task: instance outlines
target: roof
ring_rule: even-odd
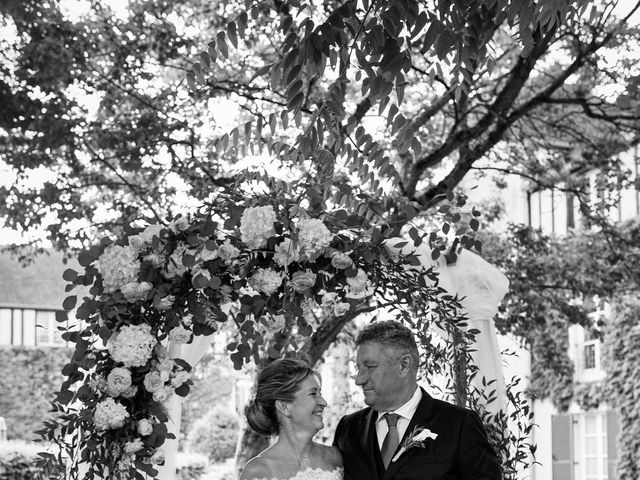
[[[62,301],[70,294],[65,292],[66,281],[62,279],[63,272],[68,268],[73,268],[78,271],[77,262],[70,261],[65,265],[63,261],[63,253],[49,251],[37,256],[33,262],[27,266],[23,266],[13,254],[0,251],[0,306],[7,306],[36,307],[57,310],[62,309]]]

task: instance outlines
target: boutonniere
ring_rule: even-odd
[[[400,449],[392,459],[391,462],[395,462],[404,452],[410,448],[418,447],[421,448],[425,448],[424,442],[429,438],[435,440],[438,435],[426,428],[422,427],[416,426],[413,430],[410,435],[408,435],[402,443]]]

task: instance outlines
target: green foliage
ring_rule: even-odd
[[[176,480],[193,480],[200,479],[201,477],[207,469],[208,465],[208,461],[206,455],[184,452],[178,452],[176,462],[177,466],[176,473]]]
[[[71,351],[65,348],[19,347],[12,347],[2,346],[0,350],[0,383],[2,390],[0,397],[0,410],[7,423],[8,439],[33,440],[36,436],[34,432],[41,427],[43,419],[49,416],[51,397],[51,392],[57,389],[63,378],[60,372],[71,355]]]
[[[8,441],[10,442],[0,443],[0,480],[31,480],[37,477],[36,459],[38,458],[37,452],[42,450],[42,445],[17,441]],[[54,473],[61,474],[62,470],[58,470]]]
[[[568,356],[568,326],[578,324],[590,330],[601,326],[601,320],[592,315],[597,306],[596,299],[614,298],[618,293],[637,289],[639,268],[638,221],[630,221],[611,228],[606,236],[596,231],[573,230],[563,237],[551,237],[529,227],[512,225],[506,235],[483,232],[478,236],[484,244],[483,254],[485,259],[501,268],[510,281],[510,288],[496,319],[496,325],[501,332],[515,334],[529,349],[532,356],[532,369],[531,388],[534,395],[543,398],[552,398],[557,408],[566,411],[573,397],[573,365]]]
[[[623,184],[628,175],[606,158],[626,146],[621,133],[636,131],[637,82],[632,69],[635,32],[604,7],[588,1],[474,1],[464,3],[399,1],[306,3],[295,0],[277,1],[274,5],[228,0],[211,5],[191,0],[176,2],[130,1],[128,15],[118,16],[98,2],[76,17],[65,14],[57,2],[13,2],[0,9],[4,22],[18,34],[2,40],[8,61],[0,67],[0,103],[5,104],[0,127],[9,133],[0,148],[12,173],[21,176],[42,165],[53,174],[39,186],[18,182],[0,189],[0,212],[9,226],[26,230],[47,222],[48,237],[60,248],[67,248],[72,238],[87,245],[104,231],[116,231],[134,219],[174,215],[178,189],[197,201],[235,180],[230,167],[249,154],[264,150],[283,163],[292,175],[320,186],[319,193],[352,211],[391,220],[390,227],[399,230],[416,215],[437,205],[473,169],[481,159],[496,160],[496,145],[503,141],[499,159],[510,169],[543,186],[563,181],[586,207],[586,188],[573,173],[595,166],[605,168],[606,186]],[[242,110],[235,125],[218,129],[208,117],[229,105],[228,98]],[[100,99],[96,113],[83,106],[80,91]],[[630,56],[612,66],[597,59],[610,52]],[[605,86],[625,93],[603,102],[597,90]],[[364,128],[363,118],[379,116],[385,128]],[[433,179],[436,168],[446,171],[443,181]],[[100,213],[105,206],[118,214],[107,218]],[[180,180],[175,188],[166,180]]]
[[[237,415],[232,411],[220,406],[216,406],[203,417],[196,421],[188,435],[188,445],[190,450],[207,456],[211,462],[220,462],[225,460],[234,456],[239,432],[239,420]]]
[[[528,469],[531,464],[532,458],[535,459],[536,445],[531,442],[531,434],[535,424],[529,393],[519,391],[520,378],[514,376],[506,386],[506,411],[490,412],[485,408],[497,400],[486,393],[491,391],[494,380],[483,380],[484,388],[481,392],[473,388],[467,400],[468,407],[478,412],[485,426],[489,440],[497,454],[502,471],[502,480],[517,480],[523,468]]]
[[[229,370],[229,362],[227,356],[215,358],[211,355],[207,355],[195,366],[193,376],[193,385],[188,396],[183,399],[182,405],[181,434],[186,435],[192,428],[195,421],[205,415],[210,409],[212,404],[228,403],[233,393],[233,378]]]
[[[607,397],[604,382],[582,382],[574,385],[573,397],[574,401],[579,405],[582,410],[587,411],[596,409],[603,403],[607,401]]]
[[[640,393],[640,302],[637,294],[617,296],[613,305],[613,314],[610,322],[606,325],[604,335],[604,345],[603,366],[607,373],[605,382],[606,400],[619,414],[620,430],[618,441],[619,450],[618,454],[617,477],[621,480],[637,479],[640,474],[640,458],[637,453],[640,449],[640,404],[638,400]]]

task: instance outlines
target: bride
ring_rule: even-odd
[[[343,480],[343,466],[341,454],[336,447],[322,445],[313,441],[314,435],[324,427],[322,413],[327,404],[321,394],[320,376],[301,361],[292,359],[281,359],[270,363],[259,375],[256,395],[246,412],[248,422],[252,429],[262,435],[277,435],[277,441],[268,448],[248,462],[239,480]]]

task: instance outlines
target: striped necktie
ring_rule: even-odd
[[[381,450],[381,454],[385,470],[387,469],[399,444],[399,434],[397,428],[397,423],[399,415],[390,413],[384,415],[388,426],[388,431],[384,439]]]

